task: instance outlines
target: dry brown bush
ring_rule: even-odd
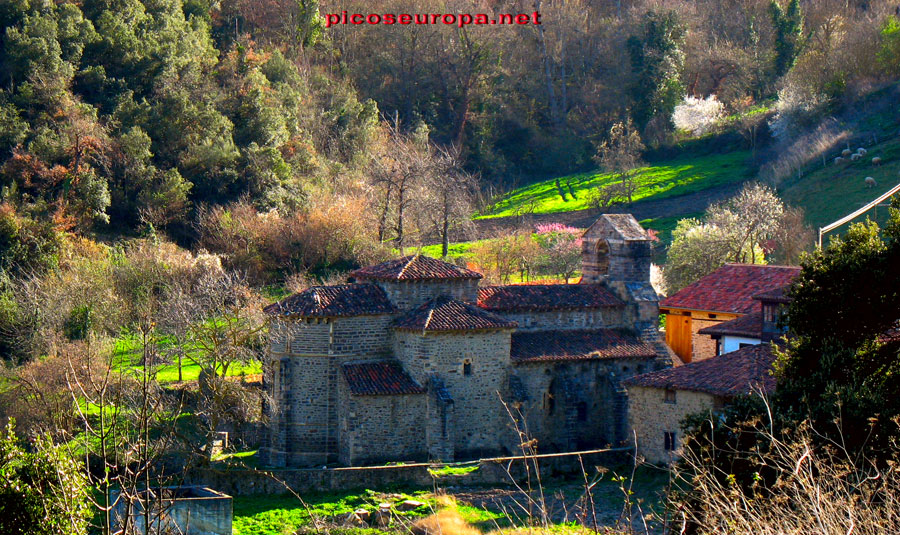
[[[855,455],[840,444],[819,436],[805,424],[787,436],[772,434],[768,422],[758,421],[753,427],[764,443],[769,445],[768,451],[720,451],[715,455],[751,460],[759,468],[757,473],[774,474],[774,484],[768,476],[749,489],[744,488],[719,466],[711,466],[705,454],[691,448],[685,451],[683,468],[674,471],[675,485],[691,489],[689,505],[673,511],[671,529],[673,533],[751,535],[780,535],[839,534],[870,535],[894,533],[900,524],[900,468],[896,459],[880,462]]]
[[[277,212],[260,213],[250,205],[243,202],[202,211],[197,223],[200,245],[213,252],[222,254],[227,268],[245,272],[252,282],[266,282],[286,272],[302,272],[313,270],[321,272],[370,263],[386,257],[386,251],[376,241],[366,214],[367,206],[362,199],[344,196],[323,198],[307,210],[283,215]]]
[[[77,432],[78,419],[74,407],[73,388],[77,381],[84,381],[91,376],[102,376],[104,369],[102,360],[97,357],[98,350],[107,346],[103,343],[95,341],[93,346],[83,341],[61,343],[54,354],[35,360],[16,368],[2,370],[2,377],[7,386],[0,390],[0,422],[14,417],[19,432],[27,436],[35,436],[46,433],[59,437]]]
[[[410,531],[415,535],[481,535],[481,532],[462,518],[457,510],[449,508],[439,511],[414,523]]]

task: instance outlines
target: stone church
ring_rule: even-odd
[[[604,214],[583,236],[583,279],[577,284],[480,285],[481,273],[417,254],[353,271],[347,284],[311,287],[266,308],[270,321],[270,343],[265,382],[271,398],[267,444],[260,452],[263,463],[273,466],[363,465],[391,461],[437,460],[450,461],[519,451],[514,420],[535,440],[540,453],[599,447],[627,440],[627,395],[622,381],[634,375],[671,366],[670,353],[658,335],[658,298],[649,281],[651,245],[648,235],[630,214]]]

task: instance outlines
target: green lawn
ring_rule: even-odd
[[[448,251],[448,259],[452,259],[460,257],[466,257],[470,255],[472,249],[478,245],[489,241],[488,238],[483,240],[479,240],[453,243],[449,244]],[[441,244],[423,246],[420,250],[421,254],[435,258],[441,258],[442,248]]]
[[[297,529],[309,524],[311,514],[320,519],[334,519],[360,508],[375,511],[380,503],[386,500],[385,495],[369,490],[330,494],[304,495],[303,499],[309,507],[309,510],[295,497],[289,494],[277,496],[268,495],[236,496],[233,502],[233,535],[280,535],[286,533],[294,533]],[[408,517],[422,516],[431,513],[436,504],[434,497],[426,491],[398,492],[399,496],[389,499],[394,503],[407,499],[414,499],[423,502],[427,505],[412,511],[397,514]],[[380,533],[375,528],[353,530],[354,533]]]
[[[130,333],[123,333],[115,342],[115,359],[121,369],[130,369],[136,372],[141,371],[140,358],[140,340],[137,335]],[[178,381],[178,367],[177,363],[163,365],[157,368],[157,380],[161,383],[170,383]],[[252,362],[248,364],[232,366],[228,371],[228,376],[237,376],[258,374],[262,372],[262,366],[260,362]],[[201,368],[186,358],[182,362],[182,381],[194,381],[198,379]]]
[[[651,198],[658,199],[691,193],[726,184],[740,181],[752,176],[753,170],[746,164],[751,154],[747,151],[737,151],[729,153],[700,156],[687,156],[657,163],[637,170],[638,187],[633,197],[633,201]],[[559,178],[566,195],[565,201],[559,193],[553,178],[512,191],[479,217],[484,218],[509,216],[524,211],[536,213],[559,213],[589,208],[590,193],[598,186],[613,183],[619,180],[610,173],[590,172]],[[573,199],[569,193],[570,185],[578,199]]]

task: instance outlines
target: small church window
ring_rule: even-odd
[[[665,403],[676,404],[676,390],[672,389],[665,389],[664,401]]]
[[[587,414],[588,414],[586,402],[579,402],[576,407],[577,417],[578,422],[587,422]]]
[[[667,451],[674,451],[676,448],[676,436],[675,432],[671,431],[665,431],[664,434],[664,449]]]
[[[470,376],[472,373],[472,363],[470,359],[465,359],[463,362],[463,375],[466,376]]]
[[[549,392],[544,392],[544,407],[550,415],[554,412],[555,406],[555,399],[553,395]]]

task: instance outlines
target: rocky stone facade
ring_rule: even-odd
[[[683,440],[681,424],[687,415],[707,413],[723,408],[726,398],[709,393],[695,391],[635,386],[628,386],[629,408],[629,424],[637,439],[637,450],[649,463],[666,464],[676,459]]]
[[[649,239],[631,215],[604,215],[585,235],[585,281],[580,285],[479,287],[480,273],[421,256],[407,257],[352,272],[351,284],[311,288],[266,308],[271,317],[270,349],[265,381],[272,399],[268,443],[261,451],[264,463],[275,466],[319,466],[336,462],[347,465],[379,463],[394,460],[453,460],[516,452],[519,442],[513,422],[525,422],[541,453],[620,443],[627,439],[627,394],[620,382],[625,378],[671,365],[670,355],[656,333],[657,298],[649,284]]]

